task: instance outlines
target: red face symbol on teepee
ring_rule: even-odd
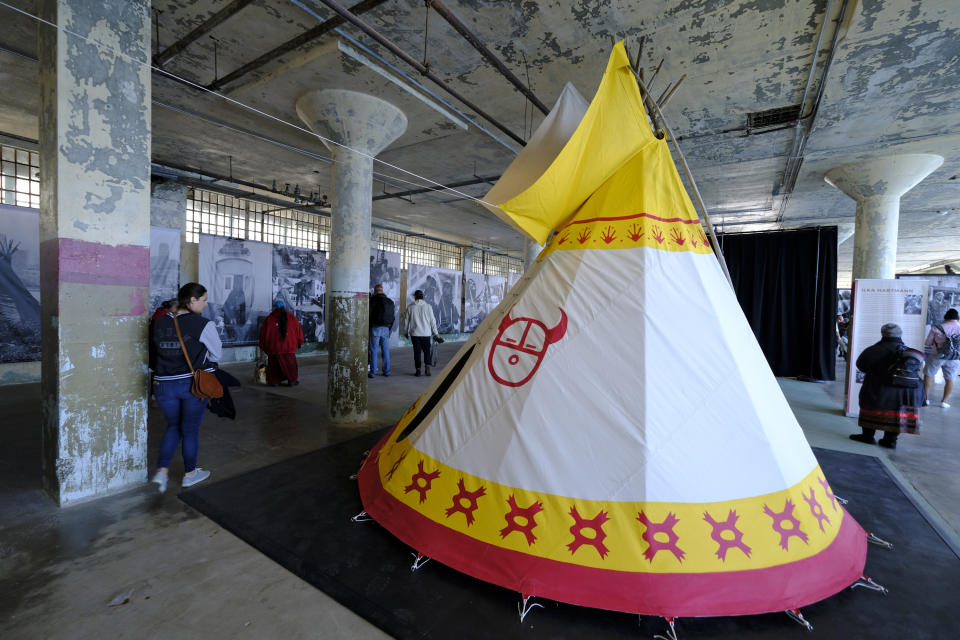
[[[529,381],[540,365],[550,344],[557,342],[564,336],[567,328],[567,318],[565,312],[560,308],[561,317],[556,326],[548,329],[545,324],[536,319],[524,317],[512,319],[508,313],[501,322],[498,333],[492,344],[488,360],[488,368],[494,379],[505,386],[518,387]]]

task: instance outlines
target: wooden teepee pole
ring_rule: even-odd
[[[632,67],[633,71],[639,87],[642,91],[644,104],[648,110],[651,121],[656,123],[658,119],[677,153],[694,195],[699,208],[698,215],[708,231],[714,251],[723,272],[731,287],[734,286],[708,213],[691,171],[671,129],[661,110],[641,78],[639,67]],[[637,57],[639,61],[640,52]],[[662,137],[661,133],[658,137]]]

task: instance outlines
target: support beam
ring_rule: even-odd
[[[496,55],[492,53],[480,39],[474,34],[469,29],[450,9],[445,6],[441,0],[427,0],[427,4],[438,13],[470,44],[513,85],[535,106],[545,115],[549,113],[549,108],[541,102],[527,85],[522,82]]]
[[[479,177],[461,181],[440,185],[409,190],[400,192],[384,193],[373,197],[373,201],[394,198],[402,198],[414,195],[473,185],[480,184],[491,184],[496,182],[500,176],[494,176],[490,177]]]
[[[209,84],[206,88],[215,91],[284,55],[298,48],[307,44],[346,23],[346,19],[339,15],[335,15],[298,36],[265,53],[257,58]],[[356,15],[362,14],[382,4],[386,0],[363,0],[350,8],[350,12]]]
[[[434,74],[424,65],[402,50],[394,43],[375,30],[334,0],[320,0],[320,1],[388,50],[429,79],[470,109],[488,121],[520,145],[525,146],[526,142],[519,136],[498,121],[447,84],[444,80]]]
[[[248,5],[253,0],[235,0],[203,22],[175,43],[152,58],[154,65],[161,66],[168,61],[183,51],[191,44],[208,33]]]

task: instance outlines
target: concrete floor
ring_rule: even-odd
[[[5,417],[0,435],[0,638],[248,637],[253,638],[384,638],[389,637],[178,500],[180,461],[171,469],[171,487],[159,497],[149,485],[71,508],[58,509],[40,488],[39,385],[0,386],[0,401]],[[415,377],[409,348],[393,353],[393,376],[370,380],[370,421],[352,428],[333,428],[325,421],[326,357],[301,358],[301,385],[294,388],[267,388],[251,384],[234,393],[240,417],[234,422],[207,417],[201,431],[200,463],[212,471],[215,482],[391,424],[433,379]],[[856,431],[855,420],[841,416],[842,384],[812,384],[783,379],[780,384],[813,446],[878,456],[956,550],[960,547],[960,397],[954,409],[924,408],[922,435],[903,435],[895,452],[847,440],[847,435]],[[150,460],[154,459],[164,423],[158,409],[150,407]],[[252,364],[227,367],[243,381],[250,378]],[[459,344],[441,346],[441,362],[449,361]]]

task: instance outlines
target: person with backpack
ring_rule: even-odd
[[[955,308],[951,308],[945,313],[943,324],[933,325],[925,341],[925,347],[926,359],[924,369],[924,379],[925,395],[929,397],[931,387],[938,371],[942,371],[945,383],[944,391],[940,405],[944,410],[952,406],[946,402],[953,389],[953,382],[960,368],[960,314]],[[928,400],[923,405],[930,404]]]
[[[892,449],[896,448],[897,438],[901,432],[917,433],[920,427],[919,410],[925,396],[921,373],[923,362],[923,353],[918,350],[909,348],[902,342],[902,328],[893,322],[881,326],[881,340],[865,349],[857,359],[856,366],[865,376],[859,395],[860,410],[858,421],[862,434],[849,435],[849,439],[869,444],[876,444],[874,437],[877,430],[885,432],[878,445]]]
[[[368,372],[368,378],[374,378],[376,373],[379,353],[382,349],[383,358],[382,375],[386,377],[390,376],[390,364],[389,341],[391,330],[395,320],[395,306],[393,301],[384,294],[382,284],[375,284],[374,293],[369,302],[369,356],[370,368]]]

